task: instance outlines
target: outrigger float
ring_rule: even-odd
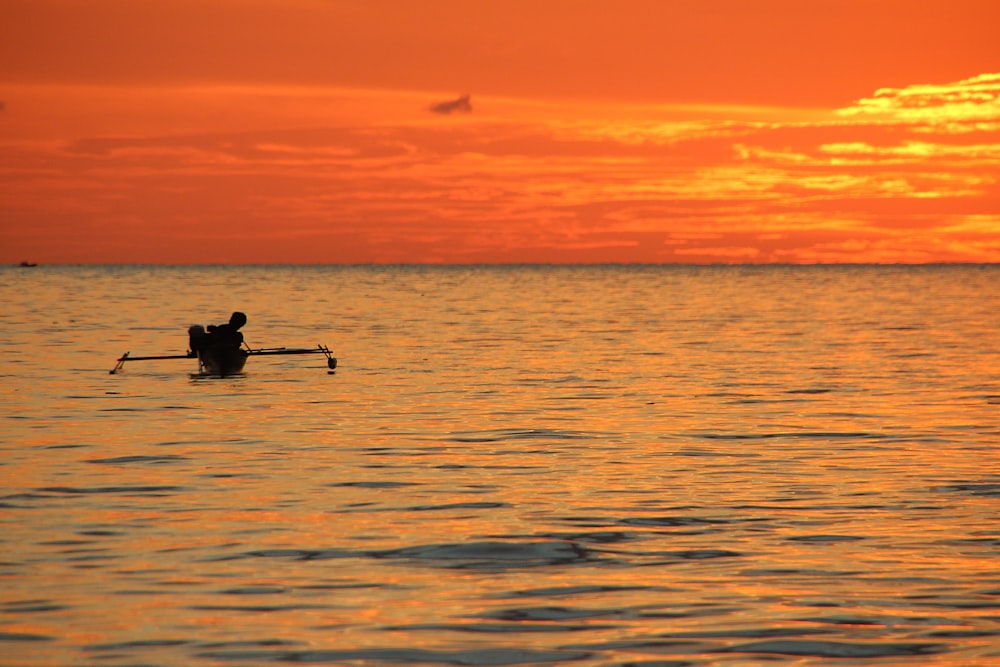
[[[227,377],[242,373],[247,357],[254,356],[320,354],[326,355],[328,368],[332,371],[337,368],[337,360],[326,346],[320,344],[313,348],[287,348],[283,347],[273,348],[229,347],[214,346],[196,353],[190,353],[182,355],[133,356],[127,351],[118,359],[114,368],[109,371],[110,374],[115,374],[122,370],[126,361],[170,360],[175,359],[197,359],[199,364],[198,376],[209,377]]]

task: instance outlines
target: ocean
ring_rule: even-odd
[[[1000,655],[1000,265],[932,266],[48,266],[0,269],[0,662],[4,665],[561,665],[996,665]],[[194,359],[127,362],[122,373],[108,374],[120,355],[184,354],[189,324],[224,323],[236,309],[247,313],[246,342],[254,347],[329,345],[340,365],[330,373],[322,355],[251,357],[241,376],[200,379]]]

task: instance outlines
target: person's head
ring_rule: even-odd
[[[247,321],[247,318],[245,314],[237,311],[232,314],[229,323],[232,326],[236,329],[238,329],[245,325]]]

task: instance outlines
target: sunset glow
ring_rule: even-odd
[[[1000,51],[996,41],[1000,4],[988,1],[860,2],[594,0],[537,2],[237,0],[92,0],[14,0],[6,3],[0,41],[0,260],[51,263],[683,262],[998,262],[1000,255]]]

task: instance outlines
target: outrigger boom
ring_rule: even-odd
[[[283,347],[273,348],[232,348],[234,352],[240,352],[244,357],[254,356],[277,355],[324,354],[327,359],[327,367],[332,370],[337,367],[337,360],[325,345],[320,344],[313,348],[287,348]],[[206,360],[194,354],[177,355],[131,356],[126,352],[118,359],[114,368],[108,372],[113,375],[122,370],[126,361],[164,360],[179,359],[198,359],[203,370],[207,368]],[[210,375],[226,375],[234,373],[220,373],[210,372]],[[242,369],[242,363],[238,371]]]

